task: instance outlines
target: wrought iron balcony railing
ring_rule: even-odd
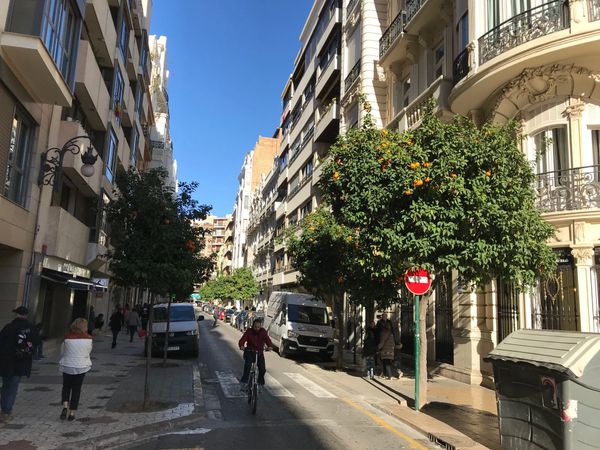
[[[424,2],[428,0],[406,0],[406,23],[408,23],[414,16],[419,10],[423,4]]]
[[[379,54],[380,60],[384,56],[400,34],[401,35],[404,31],[404,27],[406,23],[406,15],[405,11],[401,11],[395,18],[390,25],[386,30],[383,35],[380,39],[379,44]]]
[[[470,49],[466,48],[459,53],[453,64],[453,78],[454,84],[456,84],[465,77],[468,73],[470,69],[469,64],[469,50]]]
[[[537,198],[536,202],[536,206],[542,213],[600,208],[600,165],[596,165],[539,174],[535,183],[535,189]]]
[[[532,40],[564,29],[569,26],[569,10],[568,3],[564,0],[555,0],[541,5],[514,16],[488,32],[479,38],[479,64],[482,64],[509,50]]]
[[[588,0],[588,10],[589,16],[588,14],[589,19],[587,19],[591,22],[600,20],[600,0]]]
[[[344,83],[344,87],[345,91],[348,91],[349,89],[354,83],[358,78],[360,74],[361,60],[359,59],[355,65],[351,70],[345,79]]]

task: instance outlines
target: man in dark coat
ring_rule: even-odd
[[[117,337],[122,325],[123,321],[123,315],[120,311],[120,308],[117,307],[114,311],[109,320],[109,326],[112,332],[113,339],[112,340],[112,346],[111,348],[115,349],[117,342]]]
[[[15,319],[4,327],[0,332],[0,374],[2,378],[2,387],[0,393],[0,403],[1,409],[0,422],[7,422],[11,420],[13,407],[17,396],[19,383],[23,375],[29,377],[31,373],[33,354],[33,346],[38,345],[39,338],[36,328],[27,319],[29,311],[26,307],[21,306],[12,311],[17,315]]]

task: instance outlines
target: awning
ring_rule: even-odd
[[[107,291],[107,287],[98,282],[88,279],[80,277],[73,277],[72,275],[50,269],[44,268],[41,275],[42,278],[53,282],[66,285],[69,288],[75,290],[80,290],[101,292]]]

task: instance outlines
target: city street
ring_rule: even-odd
[[[221,321],[215,329],[210,319],[201,323],[200,330],[201,352],[199,361],[205,407],[206,420],[201,420],[188,430],[165,434],[130,448],[149,449],[191,448],[214,449],[226,448],[273,449],[283,448],[294,449],[353,449],[412,448],[416,449],[437,448],[423,436],[389,416],[374,409],[340,384],[332,384],[319,375],[318,370],[309,370],[293,359],[283,359],[273,352],[266,355],[267,372],[266,387],[260,395],[256,417],[251,414],[245,397],[239,390],[238,382],[242,367],[242,355],[237,346],[237,341],[240,337],[240,332]]]

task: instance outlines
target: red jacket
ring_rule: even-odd
[[[272,343],[270,339],[266,330],[262,328],[257,332],[252,329],[253,328],[248,328],[242,336],[238,343],[239,347],[244,347],[245,343],[248,349],[262,353],[265,347],[272,347]]]

